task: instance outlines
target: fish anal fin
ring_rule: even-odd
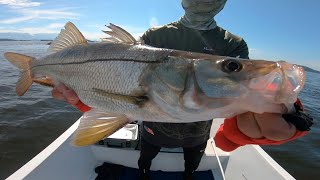
[[[78,146],[85,146],[93,144],[103,139],[104,138],[109,136],[126,125],[128,122],[129,124],[129,119],[124,115],[114,115],[109,113],[95,112],[94,110],[90,110],[92,111],[87,112],[82,116],[80,120],[80,124],[77,130],[74,135],[73,140],[73,145]]]
[[[88,43],[87,41],[82,34],[73,23],[69,22],[64,26],[65,28],[66,29],[62,29],[60,33],[56,39],[52,42],[48,49],[49,52],[57,52],[61,50],[66,48],[71,47],[78,45],[87,45]]]

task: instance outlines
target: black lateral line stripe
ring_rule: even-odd
[[[43,66],[58,65],[65,65],[82,64],[95,62],[99,62],[116,61],[129,61],[139,63],[151,63],[149,64],[156,63],[163,63],[164,61],[165,60],[151,61],[136,60],[132,59],[95,59],[91,60],[88,60],[80,62],[76,62],[62,63],[43,64],[41,65],[33,66],[31,69],[35,67]]]

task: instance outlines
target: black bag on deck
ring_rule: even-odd
[[[120,177],[124,169],[124,166],[120,165],[105,163],[102,164],[102,165],[95,168],[95,171],[98,175],[95,180],[119,180]]]

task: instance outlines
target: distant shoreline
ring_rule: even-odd
[[[311,72],[315,73],[320,74],[320,71],[315,70],[306,66],[300,65],[299,66],[303,67],[305,71]]]
[[[43,39],[37,40],[38,39],[32,40],[22,40],[12,39],[8,39],[2,38],[4,39],[0,39],[0,41],[54,41],[52,40],[47,40],[45,39],[41,40]]]

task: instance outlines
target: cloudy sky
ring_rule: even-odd
[[[5,32],[18,32],[34,34],[41,33],[58,33],[63,26],[68,21],[73,22],[88,39],[96,40],[105,36],[100,30],[105,29],[104,25],[111,22],[125,28],[136,37],[140,35],[151,26],[165,24],[178,19],[184,13],[179,0],[86,0],[70,0],[66,1],[62,0],[53,1],[45,0],[0,0],[0,33]],[[216,18],[218,25],[233,33],[243,37],[247,42],[250,49],[250,57],[275,60],[286,60],[293,63],[302,64],[320,70],[320,59],[318,53],[320,50],[320,1],[314,0],[307,0],[303,1],[293,0],[258,0],[228,0],[226,7]]]

